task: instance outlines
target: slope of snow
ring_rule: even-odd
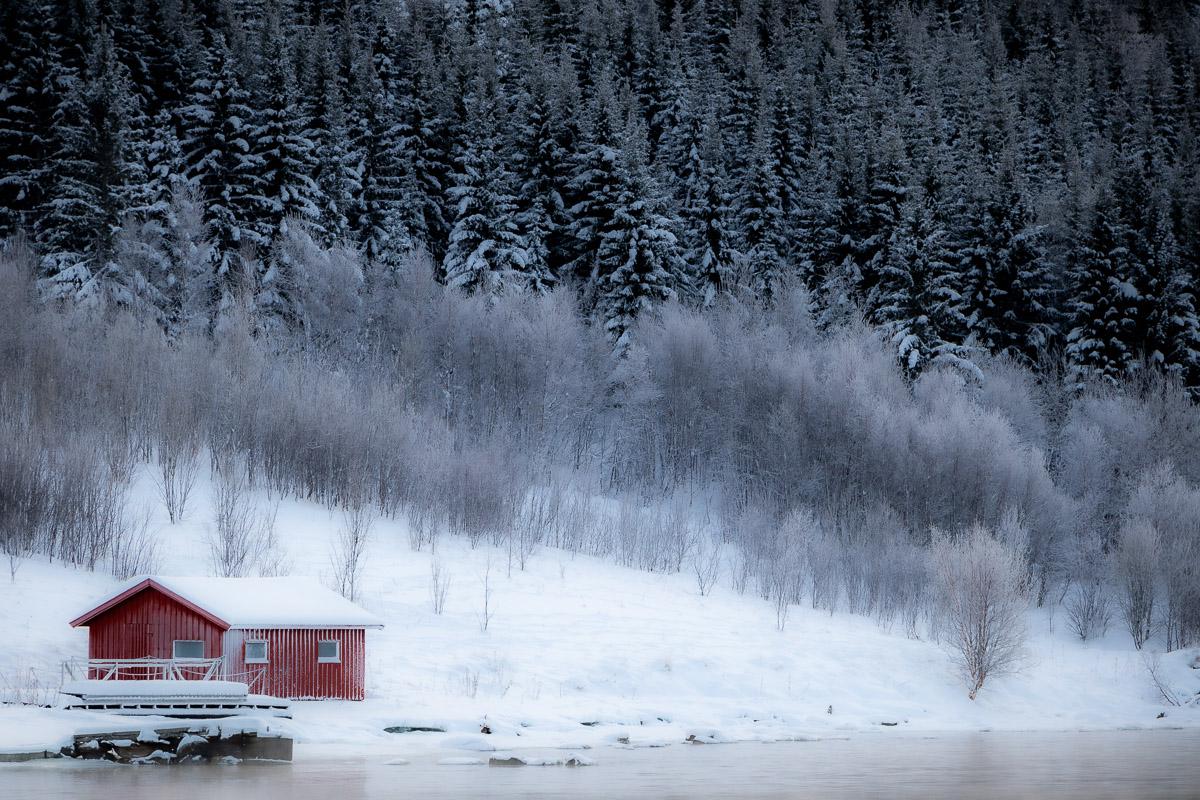
[[[704,598],[687,575],[648,574],[552,549],[540,549],[522,572],[497,548],[471,549],[463,539],[441,537],[436,553],[411,551],[402,521],[379,520],[372,534],[359,603],[387,626],[367,633],[368,673],[366,702],[295,702],[293,721],[276,721],[304,744],[499,752],[532,747],[580,749],[602,745],[662,745],[684,741],[783,740],[846,735],[886,725],[908,730],[1051,729],[1200,726],[1200,709],[1166,707],[1150,680],[1143,659],[1116,625],[1104,640],[1082,644],[1073,639],[1061,617],[1031,611],[1028,656],[1019,674],[991,678],[976,701],[969,701],[946,653],[935,643],[910,639],[865,617],[794,607],[781,633],[770,604],[720,585]],[[12,580],[0,579],[0,635],[0,692],[12,695],[20,686],[31,700],[51,696],[62,680],[61,662],[86,657],[86,633],[66,624],[86,603],[116,587],[111,577],[31,559]],[[293,574],[330,575],[330,550],[341,516],[310,503],[285,499],[278,509],[277,530]],[[209,573],[205,540],[210,509],[207,488],[201,485],[180,525],[156,517],[161,573],[202,576]],[[82,723],[72,713],[0,706],[0,749],[59,740]],[[1200,670],[1190,669],[1196,650],[1164,655],[1160,672],[1181,694],[1200,692]],[[430,572],[435,557],[451,580],[444,614],[431,611]],[[438,727],[445,732],[384,733],[386,727]],[[491,588],[489,625],[482,626],[485,575]],[[147,478],[135,494],[145,502],[158,503]]]

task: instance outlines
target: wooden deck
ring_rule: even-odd
[[[88,679],[64,681],[59,692],[77,698],[66,704],[68,709],[132,716],[160,716],[191,719],[204,719],[243,716],[291,718],[291,703],[276,697],[250,693],[248,683],[219,679],[223,671],[223,659],[119,659],[95,660],[64,666],[64,675],[87,675]]]

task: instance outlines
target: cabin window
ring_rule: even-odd
[[[337,640],[319,640],[317,658],[318,663],[340,663],[340,642]]]
[[[245,643],[245,652],[244,663],[251,664],[255,664],[268,663],[268,643],[264,640],[250,640]]]
[[[175,659],[200,659],[204,658],[204,642],[201,640],[174,640],[173,645],[172,657]]]

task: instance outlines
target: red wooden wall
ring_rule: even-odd
[[[361,629],[231,629],[227,631],[151,586],[89,621],[89,659],[171,658],[173,641],[179,638],[205,641],[204,658],[226,657],[225,678],[251,684],[251,692],[289,698],[319,698],[361,700],[365,695],[365,631]],[[262,639],[268,642],[268,664],[244,664],[244,642],[248,639]],[[318,640],[335,639],[341,642],[341,663],[317,663]],[[122,676],[127,678],[158,677],[129,673]]]
[[[253,693],[296,699],[309,698],[363,700],[365,695],[365,631],[361,629],[232,629],[226,633],[225,646],[229,679],[249,682]],[[245,640],[267,640],[269,664],[244,664]],[[317,663],[318,640],[339,639],[341,663]]]
[[[89,659],[122,659],[146,657],[171,658],[173,641],[177,639],[201,640],[205,642],[204,658],[214,658],[222,655],[222,629],[187,607],[151,588],[140,592],[89,622]]]

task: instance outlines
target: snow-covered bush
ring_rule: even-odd
[[[1075,585],[1069,592],[1065,602],[1067,617],[1072,631],[1083,641],[1104,636],[1108,629],[1111,619],[1111,609],[1108,590],[1103,581],[1093,577]]]
[[[1012,671],[1019,665],[1026,636],[1025,619],[1027,596],[1022,588],[1027,569],[1019,552],[996,538],[982,526],[974,526],[958,538],[935,531],[931,547],[932,573],[936,588],[936,624],[940,641],[951,653],[965,680],[969,696],[973,701],[988,678]]]
[[[1121,526],[1115,567],[1119,588],[1118,601],[1122,617],[1137,649],[1141,649],[1153,634],[1155,625],[1156,573],[1159,567],[1160,551],[1159,535],[1153,526],[1145,519],[1133,518]]]
[[[1200,490],[1190,486],[1166,463],[1144,475],[1129,504],[1129,515],[1150,521],[1158,535],[1160,551],[1159,567],[1163,604],[1161,615],[1167,650],[1177,650],[1200,642]]]
[[[1082,641],[1103,636],[1107,632],[1112,616],[1112,599],[1110,587],[1112,578],[1111,559],[1105,554],[1103,538],[1094,527],[1086,525],[1077,538],[1073,560],[1067,578],[1070,583],[1065,599],[1065,608],[1070,628]]]

